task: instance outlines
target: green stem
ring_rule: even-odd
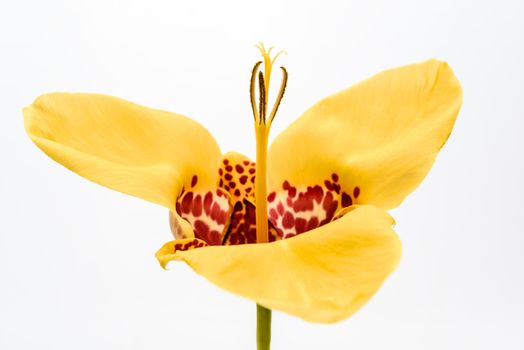
[[[257,304],[257,350],[270,350],[271,334],[271,320],[272,314],[271,310],[265,308]]]

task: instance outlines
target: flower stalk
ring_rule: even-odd
[[[262,306],[257,304],[257,350],[270,350],[271,334],[271,325],[272,311]]]

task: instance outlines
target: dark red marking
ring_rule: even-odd
[[[229,164],[229,160],[228,159],[224,159],[223,162],[226,166],[227,165]]]
[[[267,198],[268,202],[273,202],[276,196],[276,193],[275,192],[271,192],[268,196]]]
[[[251,163],[249,161],[245,160],[244,159],[243,163],[246,167],[247,166]]]
[[[319,226],[319,222],[318,218],[314,216],[315,217],[310,218],[309,222],[308,220],[307,231],[317,228]]]
[[[233,189],[236,187],[236,183],[234,182],[229,182],[229,186],[232,190]]]
[[[250,173],[248,174],[255,174],[256,170],[255,168],[250,168],[248,172]]]
[[[234,192],[235,196],[240,196],[241,194],[241,193],[239,189],[236,189]]]
[[[338,182],[339,178],[339,176],[335,173],[334,172],[331,176],[331,177],[334,182]]]
[[[284,206],[283,206],[282,202],[278,202],[280,203],[277,206],[277,210],[278,214],[283,215],[285,210]]]
[[[294,197],[296,196],[297,190],[295,187],[290,186],[288,190],[288,195],[293,198]]]
[[[193,199],[193,194],[192,192],[188,192],[183,198],[182,200],[181,207],[181,213],[178,214],[184,213],[188,214],[190,212],[191,208],[191,203]]]
[[[203,205],[206,215],[210,215],[211,209],[211,205],[213,200],[213,196],[211,192],[207,192],[204,198],[204,201]]]
[[[194,199],[192,203],[192,212],[193,216],[197,217],[201,215],[202,213],[202,200],[201,195],[197,195]]]
[[[197,184],[198,180],[198,179],[197,175],[193,175],[191,182],[191,187],[193,187]]]
[[[294,218],[292,214],[288,211],[284,214],[282,221],[282,225],[285,229],[289,229],[293,227],[294,223]]]
[[[343,192],[341,197],[341,201],[342,207],[347,207],[352,205],[352,199],[350,195],[345,192]]]
[[[324,182],[325,186],[328,190],[333,191],[333,187],[332,183],[328,180],[325,180]]]
[[[230,181],[234,178],[233,177],[231,174],[227,173],[228,174],[225,174],[224,178],[226,179],[224,180]]]
[[[213,245],[221,245],[221,235],[218,231],[214,230],[213,230],[209,233],[208,237],[210,242],[217,242],[215,243],[210,243]]]
[[[227,172],[231,172],[233,169],[233,167],[229,165],[228,164],[225,168],[225,169]]]
[[[288,189],[290,186],[289,182],[287,181],[288,180],[284,181],[282,186],[284,190],[288,190]]]
[[[353,195],[355,199],[357,199],[360,193],[360,189],[358,186],[354,188]]]
[[[244,168],[239,164],[238,163],[235,167],[236,171],[241,174],[242,173],[244,172]]]
[[[248,177],[249,176],[244,175],[240,177],[239,180],[242,185],[245,185],[247,183]]]
[[[307,228],[307,220],[302,218],[297,218],[295,219],[295,223],[296,233],[299,234],[305,232]]]
[[[308,193],[311,193],[311,195],[315,201],[319,204],[321,203],[324,193],[323,189],[321,186],[317,185],[316,186],[312,188],[308,187]]]
[[[200,220],[197,220],[194,222],[195,236],[196,237],[205,241],[213,245],[215,245],[214,243],[209,241],[209,227],[204,221]]]
[[[272,222],[276,222],[278,218],[278,214],[276,210],[273,208],[272,207],[269,211],[269,217]]]

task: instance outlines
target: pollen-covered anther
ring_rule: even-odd
[[[280,67],[282,71],[282,79],[279,91],[277,95],[270,113],[268,115],[269,90],[272,70],[275,60],[284,52],[282,51],[278,52],[272,59],[271,56],[272,46],[267,52],[265,48],[261,43],[256,47],[258,47],[263,57],[264,71],[259,71],[262,62],[257,62],[253,68],[250,83],[250,95],[253,114],[256,124],[271,125],[284,94],[287,83],[288,75],[287,71],[284,67]],[[257,84],[259,93],[258,102],[258,108],[257,105],[256,90]]]

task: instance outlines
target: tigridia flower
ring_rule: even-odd
[[[171,260],[183,260],[198,273],[222,288],[255,301],[266,308],[279,310],[313,322],[335,322],[348,317],[366,303],[396,266],[401,254],[400,240],[392,229],[394,221],[385,210],[396,207],[424,178],[450,133],[462,102],[462,89],[447,63],[433,60],[385,71],[315,104],[275,139],[266,155],[269,129],[283,94],[287,74],[284,69],[284,82],[272,112],[266,107],[273,61],[264,50],[264,74],[256,64],[251,81],[251,93],[257,139],[257,163],[237,152],[222,153],[216,141],[202,125],[181,115],[143,107],[114,97],[92,94],[53,93],[40,96],[24,112],[26,129],[33,142],[53,159],[82,176],[104,186],[163,206],[170,210],[170,223],[175,239],[158,250],[157,257],[163,267]]]

